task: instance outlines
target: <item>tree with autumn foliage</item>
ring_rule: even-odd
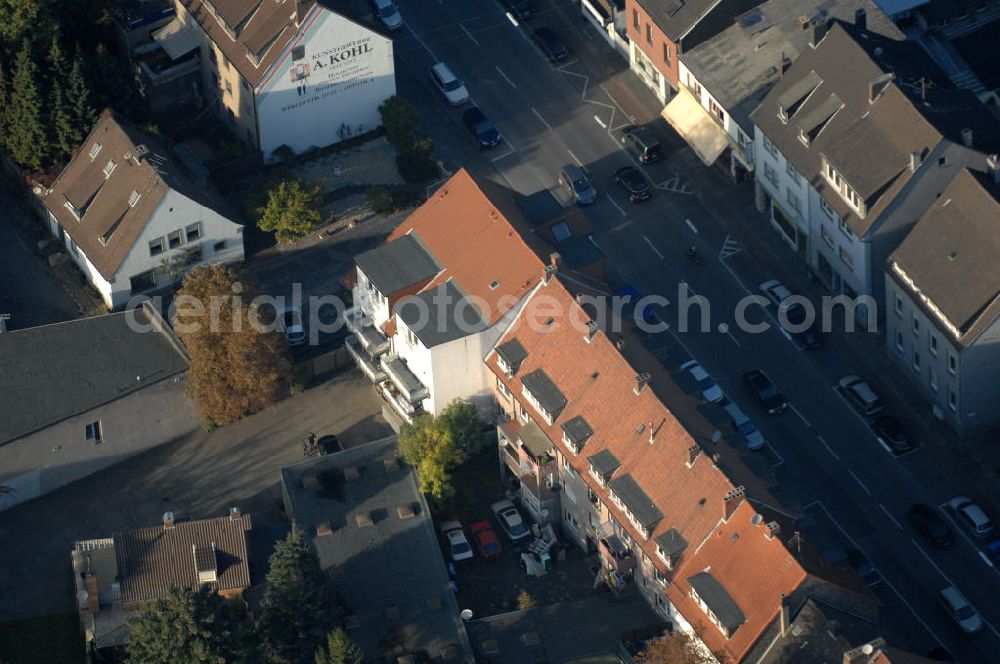
[[[291,378],[291,365],[284,336],[271,326],[263,325],[257,310],[248,306],[256,294],[247,284],[238,280],[237,275],[231,268],[219,265],[197,267],[187,274],[177,295],[174,322],[175,331],[187,349],[191,363],[188,375],[188,391],[207,426],[221,426],[263,409],[277,402],[284,393]]]
[[[666,633],[661,637],[648,640],[644,651],[633,658],[639,664],[707,664],[711,662],[719,662],[724,663],[730,660],[722,653],[709,653],[705,647],[690,635],[679,631],[671,633]]]

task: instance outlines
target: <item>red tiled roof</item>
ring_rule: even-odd
[[[584,326],[589,316],[558,277],[539,289],[498,344],[517,338],[528,354],[511,379],[498,366],[495,352],[487,356],[487,365],[515,396],[521,394],[520,378],[541,367],[568,400],[551,427],[539,417],[536,421],[624,527],[628,528],[660,570],[677,581],[712,566],[712,573],[748,617],[728,642],[686,596],[678,596],[675,604],[694,625],[702,617],[708,628],[698,632],[713,651],[724,646],[736,660],[747,652],[779,609],[781,593],[790,594],[807,576],[779,539],[766,540],[762,526],[749,526],[754,510],[745,500],[728,523],[723,522],[723,497],[735,487],[704,453],[688,468],[689,449],[697,443],[650,387],[635,393],[636,376],[647,369],[631,365],[606,332],[598,332],[589,343],[585,338]],[[664,515],[645,542],[607,497],[607,492],[589,478],[587,456],[609,449],[621,463],[613,478],[629,474]],[[654,539],[675,528],[689,544],[673,574],[658,561]],[[594,432],[578,456],[571,455],[562,442],[561,424],[581,414]],[[568,315],[556,316],[549,311],[554,301]],[[735,542],[730,539],[736,531],[741,535]],[[555,320],[547,327],[543,324],[551,316]],[[655,436],[650,444],[650,425]]]
[[[463,169],[458,172],[400,225],[387,240],[387,243],[413,231],[444,269],[422,290],[429,290],[453,278],[467,296],[486,310],[481,312],[485,320],[492,325],[534,287],[541,278],[551,250],[530,232],[527,221],[515,204],[513,191],[484,179],[475,177]]]

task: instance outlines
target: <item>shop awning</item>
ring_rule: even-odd
[[[153,39],[160,45],[171,59],[176,61],[199,46],[197,40],[178,18],[174,18],[161,29],[152,34]]]
[[[686,90],[682,89],[667,105],[661,114],[678,132],[694,150],[706,165],[711,165],[728,146],[728,140],[723,129],[710,117],[704,109]]]

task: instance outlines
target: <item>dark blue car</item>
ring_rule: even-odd
[[[478,141],[481,149],[486,149],[494,147],[500,142],[501,136],[499,132],[492,123],[478,107],[472,106],[463,115],[463,122],[470,132]]]

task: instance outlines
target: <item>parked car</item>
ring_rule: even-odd
[[[695,360],[691,360],[683,364],[679,367],[688,373],[696,382],[705,400],[714,403],[718,403],[724,398],[724,394],[719,386],[707,371]]]
[[[297,308],[293,306],[286,306],[282,311],[278,318],[279,324],[283,333],[288,341],[290,345],[299,345],[305,342],[305,332],[301,314]]]
[[[510,500],[505,499],[491,504],[491,509],[505,534],[514,542],[518,542],[530,536],[531,532],[527,527],[518,510]]]
[[[449,555],[452,560],[457,562],[473,558],[474,554],[459,521],[453,520],[440,523],[440,529],[447,542],[449,551]]]
[[[463,122],[472,135],[476,138],[481,149],[486,149],[494,147],[501,141],[501,135],[494,125],[484,113],[476,106],[471,106],[463,115]]]
[[[448,102],[450,104],[454,106],[459,106],[469,101],[469,94],[462,81],[453,74],[446,64],[442,63],[436,63],[430,69],[430,75],[433,82]]]
[[[979,505],[967,497],[959,496],[949,501],[948,505],[955,512],[957,520],[973,536],[977,538],[987,538],[995,533],[995,526]]]
[[[841,378],[838,383],[838,388],[850,404],[863,416],[871,417],[881,412],[883,407],[879,398],[865,381],[855,375],[848,375]]]
[[[729,402],[724,405],[723,409],[729,417],[733,427],[744,439],[749,449],[755,451],[761,449],[765,444],[765,439],[754,423],[742,410],[736,402]]]
[[[559,185],[572,196],[575,202],[582,205],[588,205],[593,203],[596,199],[597,193],[590,180],[589,175],[585,169],[574,164],[568,164],[560,170],[558,177]]]
[[[881,584],[882,578],[878,571],[863,552],[857,549],[851,549],[847,554],[848,561],[852,568],[858,575],[869,587],[873,588]]]
[[[788,406],[788,401],[769,378],[762,370],[756,369],[743,374],[743,380],[755,397],[762,408],[769,414],[778,414],[786,410]]]
[[[952,529],[941,516],[932,508],[925,504],[919,503],[911,506],[908,513],[909,522],[927,542],[937,546],[951,546],[954,538]]]
[[[502,3],[505,9],[510,12],[513,16],[519,20],[525,20],[530,17],[532,10],[532,5],[531,0],[502,0]]]
[[[662,149],[660,144],[646,127],[630,125],[624,128],[621,137],[621,144],[643,164],[658,161],[662,156]]]
[[[480,556],[484,559],[491,559],[499,557],[502,553],[502,548],[496,535],[488,521],[482,520],[470,524],[469,528]]]
[[[565,60],[567,53],[567,49],[565,45],[555,32],[547,27],[540,27],[532,31],[532,39],[539,47],[551,62],[559,62]]]
[[[914,446],[901,422],[893,416],[883,412],[874,417],[872,426],[878,440],[894,454],[902,454],[913,450]]]
[[[800,302],[791,302],[785,307],[784,314],[787,325],[779,317],[779,321],[792,336],[807,350],[820,349],[823,345],[823,337],[818,320],[814,318],[804,330],[799,327],[806,321],[807,313],[805,308]]]
[[[652,194],[651,189],[646,179],[638,169],[632,166],[626,166],[615,171],[615,182],[622,187],[628,197],[630,202],[636,203],[650,199]]]
[[[769,280],[760,284],[759,288],[763,295],[767,297],[775,306],[781,308],[785,300],[793,295],[782,283],[777,280]]]
[[[403,20],[398,8],[393,0],[373,0],[375,11],[382,23],[390,30],[397,30],[403,26]]]
[[[980,616],[964,596],[953,586],[947,586],[939,591],[939,602],[949,616],[959,627],[963,632],[971,634],[980,631],[984,625]]]

